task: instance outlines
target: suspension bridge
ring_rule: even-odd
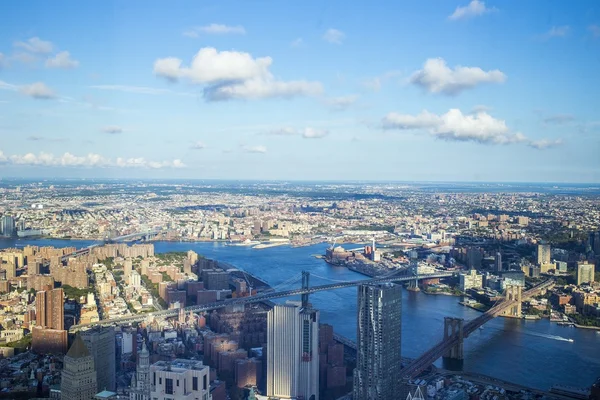
[[[415,275],[399,275],[396,273],[374,278],[354,281],[340,281],[330,284],[312,286],[308,286],[308,279],[305,285],[301,288],[286,290],[276,290],[280,287],[297,281],[297,275],[272,289],[247,297],[227,299],[223,301],[214,302],[206,304],[190,306],[183,309],[185,313],[193,312],[196,313],[204,312],[232,306],[249,304],[268,301],[280,298],[296,296],[307,296],[314,293],[357,286],[364,284],[372,284],[388,282],[403,282],[426,279],[445,278],[452,276],[452,272],[437,272],[439,273]],[[97,321],[92,323],[75,325],[70,328],[71,333],[77,331],[84,327],[95,326],[106,326],[130,324],[154,318],[164,318],[175,317],[179,315],[180,309],[165,310]]]

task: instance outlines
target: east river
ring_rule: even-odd
[[[600,335],[597,331],[559,326],[545,319],[536,321],[496,318],[465,340],[464,371],[483,374],[523,385],[547,390],[554,384],[588,388],[600,374]],[[284,246],[259,250],[248,247],[229,246],[219,243],[155,242],[156,253],[193,250],[206,257],[229,263],[254,275],[274,286],[286,281],[303,270],[311,271],[311,285],[326,284],[335,281],[360,280],[366,277],[342,267],[332,267],[313,255],[325,253],[326,244],[295,248]],[[469,320],[479,315],[477,311],[461,306],[457,297],[410,292],[405,290],[403,295],[402,332],[401,344],[403,356],[416,357],[442,339],[444,316],[460,317]],[[333,325],[335,331],[351,339],[356,339],[356,287],[312,294],[310,300],[321,313],[321,321]],[[0,239],[0,248],[31,245],[62,247],[69,246],[84,247],[94,242],[88,241],[51,240],[20,240]]]

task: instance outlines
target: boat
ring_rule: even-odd
[[[480,332],[482,329],[483,331],[483,326],[479,327]]]
[[[257,241],[249,240],[251,239],[247,239],[241,242],[229,242],[224,245],[228,246],[254,246],[261,243],[262,242]]]
[[[568,342],[574,342],[574,341],[571,337],[570,339],[569,337]]]

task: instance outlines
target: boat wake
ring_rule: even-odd
[[[570,338],[561,337],[561,336],[547,334],[539,333],[535,332],[523,331],[523,333],[534,336],[541,337],[554,340],[561,341],[569,342],[573,342],[574,340]]]

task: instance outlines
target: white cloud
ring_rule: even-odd
[[[304,44],[304,42],[302,38],[297,38],[291,42],[290,45],[290,46],[295,48],[302,47]]]
[[[371,78],[367,78],[362,82],[362,86],[367,89],[374,91],[380,91],[382,84],[389,80],[393,79],[402,75],[401,71],[392,70],[386,72],[382,75]]]
[[[24,85],[19,88],[19,90],[21,93],[36,99],[52,99],[56,97],[56,95],[54,91],[42,82],[37,82],[28,85]]]
[[[72,59],[68,51],[63,51],[52,57],[48,58],[45,65],[49,68],[57,68],[68,69],[75,68],[79,66],[79,61]]]
[[[530,141],[528,144],[530,147],[541,150],[556,147],[562,145],[562,140],[558,139],[557,140],[553,140],[541,139],[543,140],[534,141]]]
[[[551,124],[560,125],[565,124],[571,122],[575,120],[574,116],[570,114],[555,114],[557,115],[552,115],[547,117],[542,120],[546,124]]]
[[[467,67],[457,66],[453,69],[448,67],[444,59],[440,58],[427,59],[422,69],[415,72],[410,78],[410,82],[423,88],[432,93],[441,93],[449,95],[456,95],[462,91],[476,86],[483,83],[503,83],[506,79],[506,75],[502,72],[498,70],[485,71],[478,67]]]
[[[199,37],[201,33],[208,34],[218,35],[229,34],[246,34],[246,31],[244,27],[240,25],[234,26],[230,26],[223,24],[219,24],[214,23],[205,26],[197,27],[193,28],[183,32],[184,36],[195,38]]]
[[[202,142],[198,141],[194,143],[190,146],[190,149],[196,150],[200,150],[206,148],[206,145]]]
[[[281,127],[283,128],[278,128],[269,131],[265,133],[269,135],[282,136],[289,136],[298,135],[299,131],[293,128],[289,127]]]
[[[302,134],[303,139],[304,138],[311,139],[315,139],[322,138],[328,135],[330,131],[324,130],[320,130],[312,128],[305,128]]]
[[[102,129],[103,132],[109,134],[119,134],[123,132],[125,130],[121,127],[112,125],[114,126],[107,126]]]
[[[484,105],[477,105],[472,108],[472,113],[476,114],[482,112],[488,112],[492,110],[492,108],[488,106]]]
[[[32,37],[25,42],[19,41],[14,43],[14,46],[25,50],[32,53],[40,53],[44,54],[51,53],[54,47],[51,42],[42,40],[38,37]]]
[[[259,145],[251,146],[246,145],[242,146],[242,148],[245,152],[250,153],[267,153],[267,148],[263,145]]]
[[[454,20],[466,19],[470,18],[483,15],[487,13],[494,12],[498,10],[494,7],[486,7],[483,1],[476,0],[472,0],[467,6],[462,6],[457,7],[453,13],[447,19]]]
[[[24,166],[61,167],[75,167],[90,168],[94,167],[107,168],[148,168],[152,169],[165,168],[182,168],[186,166],[181,160],[177,159],[170,161],[164,161],[160,162],[150,161],[143,158],[118,158],[114,161],[95,153],[90,153],[83,156],[78,156],[68,152],[56,157],[50,153],[41,152],[37,154],[33,153],[28,153],[21,155],[13,155],[7,156],[0,150],[0,163],[13,165]]]
[[[0,89],[5,90],[9,90],[14,91],[18,89],[18,88],[16,85],[10,84],[4,81],[1,81],[0,79]]]
[[[19,62],[26,64],[30,64],[35,62],[38,61],[38,57],[37,57],[33,54],[22,52],[11,55],[11,58]]]
[[[233,51],[218,51],[214,48],[208,47],[201,49],[195,56],[189,67],[182,66],[182,59],[171,57],[155,60],[153,73],[170,81],[176,81],[180,79],[188,79],[194,83],[205,85],[204,96],[207,100],[250,99],[256,98],[289,97],[320,94],[323,90],[320,82],[298,81],[281,81],[276,79],[269,70],[273,60],[269,57],[254,58],[249,53]]]
[[[334,44],[342,44],[344,39],[345,39],[345,34],[341,31],[333,28],[329,28],[325,33],[324,32],[323,39],[329,43]]]
[[[486,112],[480,112],[474,115],[463,114],[459,109],[450,109],[446,114],[438,115],[425,110],[417,115],[390,113],[382,119],[382,128],[387,129],[410,130],[424,130],[437,139],[495,145],[521,143],[538,148],[552,147],[545,143],[556,143],[545,140],[533,141],[521,133],[511,131],[507,126],[504,120],[495,119]]]
[[[547,40],[556,37],[566,37],[570,30],[570,28],[567,24],[563,26],[554,26],[547,32],[539,36],[540,39]]]
[[[330,108],[337,111],[341,111],[346,109],[352,105],[358,100],[359,96],[355,95],[349,95],[345,96],[342,96],[330,98],[326,101]]]
[[[593,25],[588,26],[588,30],[590,31],[594,38],[600,38],[600,25],[593,24]]]

